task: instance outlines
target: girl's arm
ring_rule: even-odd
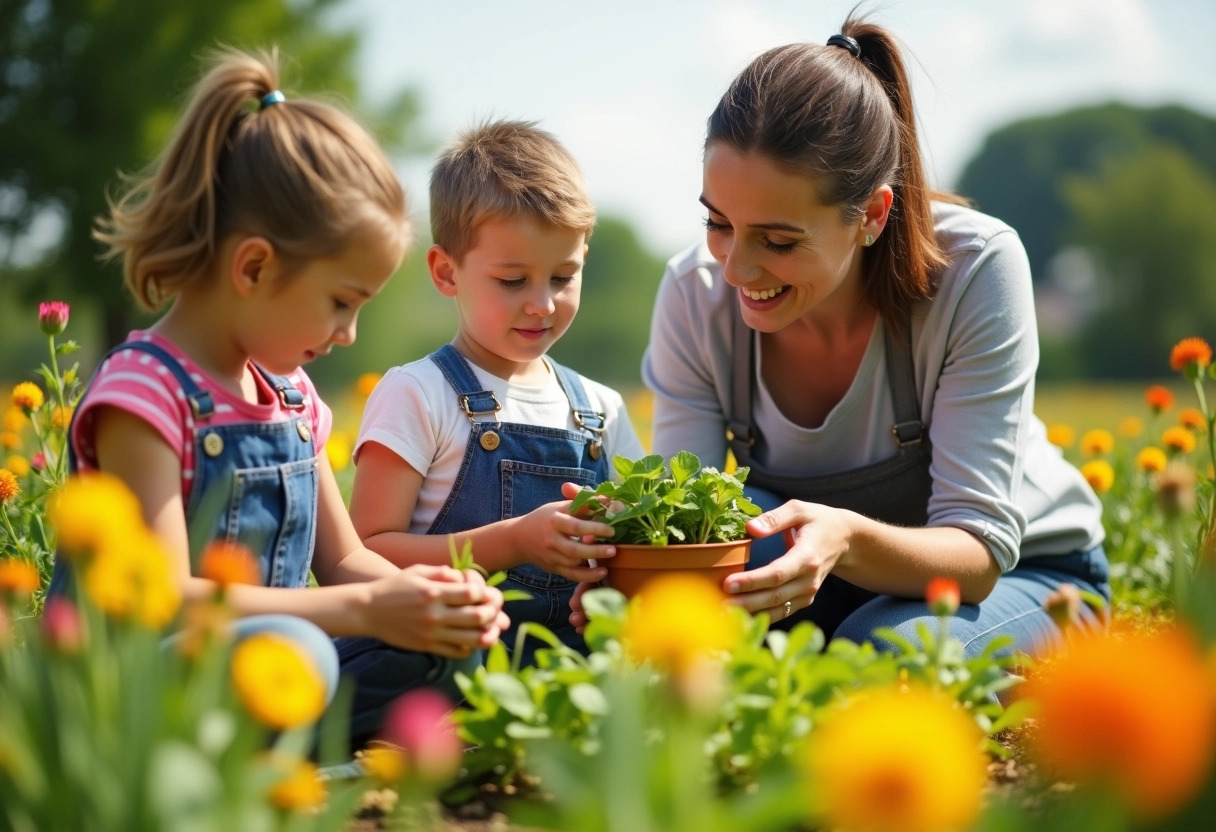
[[[352,558],[349,565],[330,572],[366,581],[378,574],[389,576],[370,583],[350,583],[311,590],[246,586],[231,586],[226,597],[238,616],[273,613],[291,614],[313,622],[332,635],[369,635],[401,647],[454,656],[466,656],[473,647],[493,644],[502,626],[501,593],[484,585],[479,576],[465,583],[454,570],[419,569],[401,572],[361,547],[357,541],[335,567]],[[187,603],[213,598],[216,588],[213,582],[190,574],[188,533],[181,493],[181,461],[175,452],[148,423],[132,414],[114,407],[100,407],[97,413],[95,441],[99,468],[122,479],[141,503],[145,522],[162,539]],[[318,519],[318,542],[342,540],[341,532],[334,534],[331,503]],[[322,481],[330,480],[321,493],[337,492],[327,462],[322,462]]]
[[[583,561],[613,557],[615,550],[611,545],[582,543],[581,538],[611,537],[612,527],[569,515],[567,500],[543,505],[527,515],[500,521],[455,534],[458,551],[469,540],[477,563],[490,571],[505,570],[526,561],[578,581],[600,581],[607,572],[602,568],[588,568]],[[367,440],[360,451],[351,502],[350,517],[365,545],[396,565],[418,563],[442,564],[451,561],[447,535],[417,535],[402,531],[409,528],[424,477],[405,460],[381,443]]]

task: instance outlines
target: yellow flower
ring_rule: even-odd
[[[371,776],[385,784],[397,783],[404,779],[408,766],[407,757],[400,749],[384,744],[368,748],[359,755],[359,759],[365,769]]]
[[[279,635],[265,633],[251,636],[240,642],[234,650],[231,666],[233,682],[240,700],[256,720],[273,729],[282,731],[315,722],[325,708],[325,685],[320,673],[309,656],[291,640]]]
[[[730,650],[741,636],[737,622],[724,607],[724,594],[708,580],[675,574],[658,578],[646,585],[631,605],[624,625],[623,640],[631,657],[638,662],[651,661],[657,667],[673,671],[678,674],[688,670],[709,653]]]
[[[1196,446],[1196,440],[1194,434],[1186,428],[1179,426],[1174,426],[1166,430],[1162,436],[1162,442],[1172,452],[1187,454],[1194,450]]]
[[[20,487],[15,474],[7,468],[0,468],[0,505],[12,501],[20,492]]]
[[[1141,419],[1134,417],[1127,417],[1121,420],[1118,430],[1120,436],[1131,439],[1139,437],[1144,432],[1144,424]]]
[[[338,472],[344,470],[351,463],[352,446],[350,441],[342,432],[333,432],[325,445],[326,455],[333,471]]]
[[[28,561],[13,557],[0,558],[0,592],[15,594],[26,596],[33,594],[41,585],[41,580],[36,566]]]
[[[72,367],[63,373],[62,378],[65,385],[70,385],[75,382],[77,375],[76,367]]]
[[[1035,751],[1044,766],[1059,776],[1085,784],[1109,787],[1114,796],[1125,802],[1144,820],[1159,819],[1186,804],[1202,787],[1211,768],[1216,740],[1216,703],[1204,661],[1190,635],[1169,629],[1151,633],[1086,635],[1074,641],[1027,684],[1026,696],[1039,704]]]
[[[1114,484],[1114,471],[1110,464],[1104,460],[1092,460],[1081,466],[1081,473],[1096,493],[1101,494],[1107,492]]]
[[[368,372],[360,375],[356,382],[356,391],[359,396],[365,399],[370,396],[379,382],[381,377],[379,373]]]
[[[1114,446],[1114,438],[1109,431],[1102,429],[1095,429],[1086,432],[1081,439],[1080,448],[1083,453],[1089,456],[1097,456],[1110,453]]]
[[[2,430],[8,432],[19,433],[27,421],[23,410],[15,405],[10,405],[5,411],[2,424]]]
[[[105,540],[84,567],[83,584],[86,595],[106,614],[121,620],[132,619],[149,629],[159,629],[170,623],[177,612],[181,600],[180,589],[174,577],[170,559],[159,539],[147,529],[138,528],[119,539]]]
[[[120,539],[132,532],[144,528],[140,505],[132,493],[120,479],[106,473],[93,472],[71,478],[48,502],[48,516],[57,533],[59,544],[69,551],[95,548],[112,539]]]
[[[1064,424],[1053,424],[1048,428],[1047,437],[1050,443],[1062,449],[1070,448],[1074,443],[1076,439],[1075,432],[1071,426]]]
[[[52,409],[51,416],[51,424],[53,428],[60,430],[64,430],[69,426],[74,410],[70,407],[64,407],[56,406]]]
[[[12,405],[27,411],[39,408],[44,402],[44,394],[38,386],[31,382],[21,382],[14,387],[12,393]]]
[[[808,791],[816,797],[816,816],[821,815],[826,827],[874,832],[951,832],[968,828],[978,815],[987,778],[987,760],[980,747],[982,737],[974,722],[948,699],[918,685],[907,689],[885,688],[863,693],[824,720],[809,736],[806,769]]]
[[[1192,430],[1205,430],[1207,426],[1207,421],[1200,410],[1188,407],[1179,411],[1178,417],[1179,425]]]
[[[319,808],[324,804],[327,797],[327,784],[320,776],[317,766],[306,760],[300,759],[286,765],[280,763],[280,767],[286,767],[286,776],[275,784],[270,791],[269,798],[274,805],[282,809],[299,811]]]
[[[1149,446],[1144,448],[1137,454],[1136,461],[1137,466],[1140,470],[1151,473],[1159,472],[1165,469],[1167,462],[1167,458],[1165,452],[1154,446]]]
[[[10,431],[0,432],[0,448],[7,450],[15,450],[19,448],[21,444],[21,439],[18,433]]]
[[[31,467],[29,462],[25,457],[18,455],[12,455],[7,458],[5,465],[16,477],[25,477],[30,473]]]

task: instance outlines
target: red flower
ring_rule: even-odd
[[[938,577],[930,581],[926,590],[926,600],[932,613],[939,616],[953,615],[959,608],[961,600],[959,584],[952,578]]]
[[[1146,402],[1154,413],[1159,413],[1170,410],[1174,404],[1174,396],[1171,390],[1161,385],[1152,385],[1147,388],[1145,395]]]
[[[1208,343],[1200,337],[1189,337],[1180,341],[1173,347],[1170,357],[1170,367],[1176,371],[1182,371],[1193,363],[1198,365],[1200,370],[1205,369],[1212,361],[1212,350]]]
[[[69,319],[70,307],[68,303],[59,301],[40,302],[39,309],[39,319],[40,327],[44,334],[51,336],[59,335],[66,327]]]

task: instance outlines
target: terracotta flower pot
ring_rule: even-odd
[[[659,546],[628,544],[616,544],[616,555],[602,562],[608,572],[606,584],[630,598],[637,594],[646,583],[662,575],[676,573],[702,577],[720,589],[726,576],[743,571],[750,558],[751,539],[724,543],[686,544]]]

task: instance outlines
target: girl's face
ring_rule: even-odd
[[[737,288],[744,320],[749,327],[762,332],[775,332],[806,316],[851,315],[864,300],[860,287],[860,246],[867,234],[879,235],[885,215],[875,220],[870,210],[855,221],[845,223],[839,207],[822,205],[812,178],[783,170],[766,156],[743,153],[719,141],[705,150],[702,202],[709,212],[706,221],[708,249],[721,265],[725,282]]]
[[[458,263],[437,245],[428,252],[428,262],[437,290],[455,300],[459,322],[458,347],[476,364],[497,377],[527,381],[547,372],[541,359],[551,346],[567,331],[579,308],[583,264],[587,248],[583,231],[549,227],[527,218],[489,219],[478,230],[475,244]]]
[[[321,355],[327,354],[334,345],[347,346],[355,341],[357,316],[364,303],[380,291],[400,264],[404,252],[399,244],[374,237],[354,243],[339,255],[312,259],[300,270],[290,274],[277,274],[271,282],[252,296],[258,308],[250,310],[243,340],[245,351],[257,362],[272,373],[285,374]]]

